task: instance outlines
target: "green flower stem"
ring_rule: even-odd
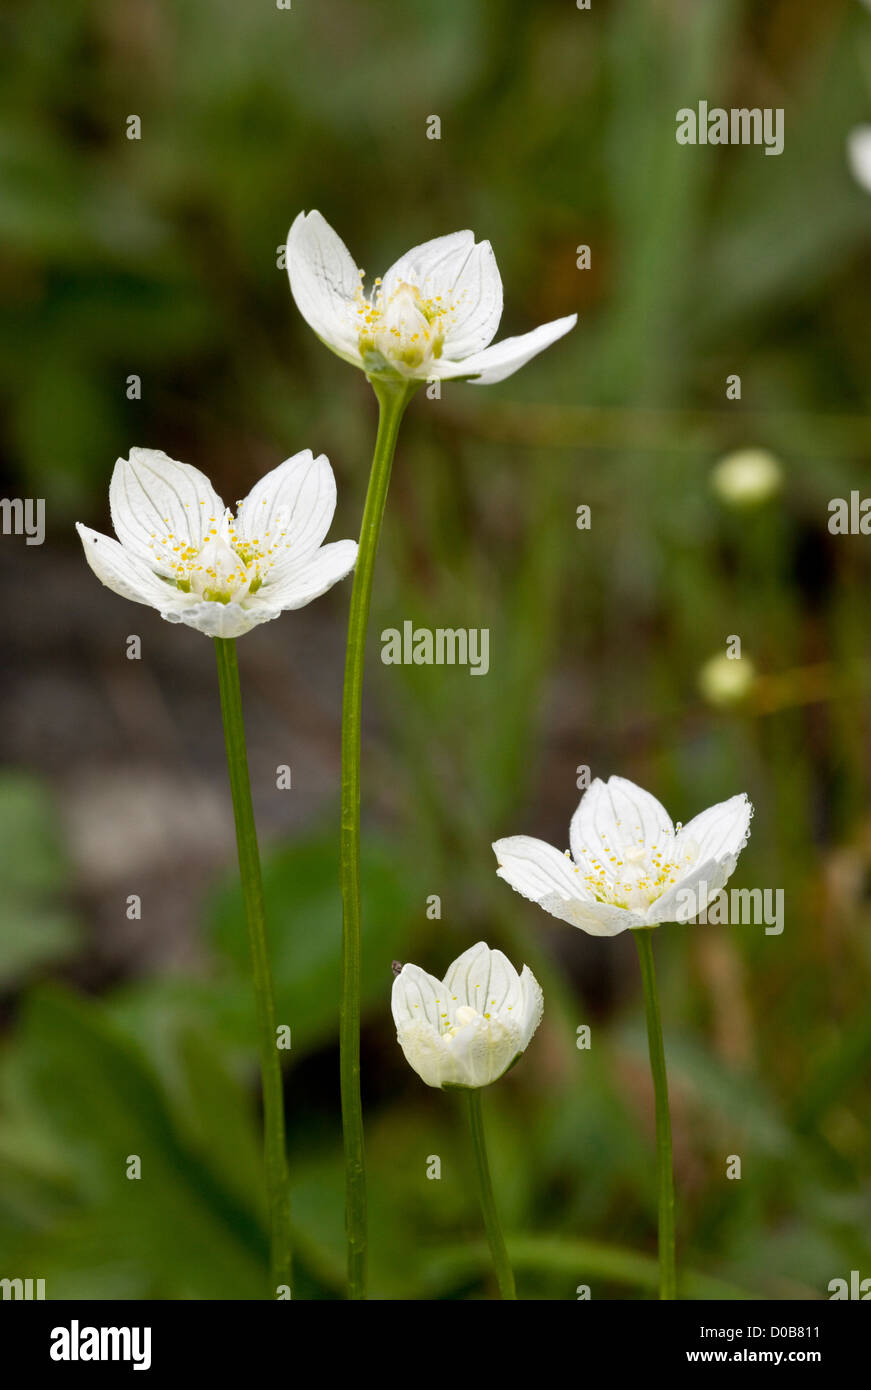
[[[240,875],[251,953],[258,1024],[263,1100],[265,1170],[270,1216],[271,1279],[274,1287],[291,1284],[291,1245],[289,1184],[285,1142],[282,1076],[277,1044],[274,995],[268,953],[260,860],[252,804],[235,639],[215,639],[226,751],[236,831]]]
[[[360,862],[360,780],[362,696],[366,639],[375,561],[400,423],[407,405],[418,384],[397,380],[371,379],[379,405],[378,429],[364,511],[350,605],[342,713],[342,780],[340,870],[343,913],[341,1008],[340,1013],[340,1083],[346,1175],[346,1231],[348,1247],[348,1298],[366,1298],[367,1222],[363,1122],[360,1083],[360,993],[362,949],[362,920]]]
[[[502,1299],[516,1300],[515,1283],[495,1203],[489,1167],[483,1121],[482,1088],[469,1088],[465,1093],[467,1101],[478,1179],[480,1203],[486,1233]]]
[[[656,1149],[657,1156],[660,1300],[673,1300],[677,1297],[675,1251],[675,1205],[671,1130],[667,1076],[655,971],[651,929],[638,929],[633,931],[637,946],[644,991],[649,1052],[655,1100]]]

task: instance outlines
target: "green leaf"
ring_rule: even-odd
[[[247,1185],[253,1178],[250,1143],[228,1129],[244,1122],[244,1106],[228,1097],[230,1083],[205,1047],[185,1042],[182,1067],[189,1083],[202,1089],[202,1105],[181,1122],[178,1111],[143,1054],[111,1023],[102,1007],[56,988],[38,991],[26,1005],[21,1031],[9,1060],[8,1082],[17,1104],[36,1115],[64,1165],[77,1199],[57,1237],[68,1277],[77,1290],[80,1266],[105,1263],[122,1267],[132,1295],[177,1298],[258,1298],[267,1296],[267,1241],[261,1221],[259,1195]],[[132,1157],[140,1159],[141,1177],[127,1177]],[[242,1155],[240,1171],[231,1179],[226,1166]],[[202,1110],[215,1105],[207,1125]]]
[[[594,1296],[601,1287],[615,1285],[652,1293],[657,1290],[659,1281],[658,1263],[655,1257],[620,1247],[594,1241],[570,1240],[552,1236],[507,1238],[509,1256],[516,1272],[550,1273],[566,1277],[566,1298],[575,1298],[578,1285],[588,1283]],[[491,1257],[484,1241],[442,1250],[429,1261],[428,1276],[434,1286],[439,1287],[463,1274],[479,1274],[489,1269]],[[679,1278],[681,1296],[693,1299],[741,1299],[754,1297],[751,1293],[724,1281],[686,1269]]]

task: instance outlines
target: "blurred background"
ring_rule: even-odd
[[[0,346],[4,496],[46,499],[46,543],[3,535],[0,721],[0,1276],[46,1278],[48,1298],[261,1298],[267,1271],[253,1012],[211,643],[103,590],[84,564],[73,521],[109,531],[107,487],[115,457],[143,444],[200,466],[228,500],[303,446],[329,454],[340,488],[332,539],[357,534],[376,419],[366,379],[321,347],[295,310],[277,254],[297,211],[319,207],[372,276],[416,242],[468,225],[493,243],[507,291],[503,336],[577,309],[579,328],[508,382],[491,388],[448,383],[440,400],[414,399],[401,438],[374,592],[364,736],[365,1008],[363,1067],[370,1189],[372,1296],[452,1299],[493,1295],[466,1137],[454,1098],[425,1088],[401,1058],[389,1012],[392,959],[413,960],[436,974],[480,937],[532,967],[546,991],[545,1021],[520,1066],[485,1098],[495,1181],[524,1297],[655,1297],[656,1210],[652,1105],[637,964],[631,939],[595,940],[549,918],[496,879],[491,840],[522,832],[565,845],[581,767],[640,781],[680,820],[743,790],[757,810],[733,885],[784,890],[786,928],[667,926],[656,937],[676,1145],[680,1257],[686,1297],[824,1298],[832,1278],[871,1274],[871,855],[867,537],[829,534],[828,501],[870,488],[871,198],[849,174],[846,139],[871,113],[871,15],[856,1],[596,0],[588,13],[566,0],[294,1],[291,9],[218,0],[30,1],[0,18],[0,285],[5,329]],[[263,845],[280,1019],[293,1027],[286,1084],[297,1257],[294,1297],[340,1298],[344,1284],[343,1183],[336,1046],[340,917],[337,871],[340,694],[348,583],[249,636],[239,645],[255,804]],[[785,108],[785,152],[677,145],[675,111],[698,104]],[[381,665],[379,633],[403,623],[490,629],[491,671]],[[742,1180],[726,1180],[727,1156],[742,1157]],[[276,765],[287,763],[294,785],[276,790]],[[129,635],[141,636],[142,660],[126,659]]]

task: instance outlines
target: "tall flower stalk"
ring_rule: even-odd
[[[222,717],[237,843],[240,877],[251,956],[257,1018],[263,1105],[265,1173],[270,1215],[270,1268],[273,1287],[291,1284],[291,1236],[289,1179],[286,1152],[282,1074],[277,1047],[274,991],[269,961],[261,867],[252,802],[235,639],[215,638]]]
[[[335,480],[328,459],[305,450],[279,465],[257,483],[233,515],[200,471],[153,449],[132,449],[129,458],[117,460],[108,492],[116,539],[77,525],[88,563],[101,582],[118,595],[158,610],[163,618],[214,638],[243,899],[252,960],[262,1081],[265,1173],[270,1215],[270,1264],[273,1292],[291,1282],[290,1202],[285,1141],[282,1077],[277,1046],[274,994],[269,962],[260,860],[251,796],[235,638],[287,611],[307,605],[352,570],[358,549],[352,540],[322,544],[336,510]]]
[[[362,698],[366,641],[375,562],[399,428],[406,407],[417,385],[397,379],[372,381],[379,407],[379,422],[360,536],[358,558],[350,604],[342,714],[342,780],[340,870],[343,916],[340,1022],[340,1084],[346,1176],[346,1228],[348,1252],[348,1296],[360,1300],[366,1296],[367,1206],[362,1105],[360,1081],[360,992],[362,953],[362,918],[360,829],[360,777]]]
[[[346,1173],[346,1215],[349,1298],[366,1297],[366,1202],[359,1046],[362,929],[360,893],[360,722],[366,633],[375,558],[399,424],[412,393],[422,383],[465,379],[481,385],[504,380],[570,330],[577,320],[574,314],[542,325],[525,334],[492,343],[503,313],[502,283],[490,243],[465,230],[432,239],[409,250],[366,289],[365,275],[333,228],[317,210],[297,215],[287,237],[286,261],[291,291],[300,313],[322,342],[342,359],[365,372],[379,400],[379,426],[360,539],[360,556],[352,598],[344,685],[341,869],[343,908],[343,945],[340,1062]]]
[[[638,951],[644,994],[649,1053],[655,1105],[658,1206],[658,1238],[660,1285],[660,1300],[674,1300],[677,1295],[675,1240],[675,1201],[671,1127],[666,1066],[651,933],[644,929],[634,929],[633,933]]]
[[[511,1267],[492,1188],[484,1127],[482,1095],[480,1088],[466,1090],[466,1099],[477,1173],[481,1211],[502,1300],[516,1300],[516,1289],[513,1271]]]
[[[394,965],[397,974],[393,985],[391,1006],[399,1043],[408,1063],[429,1087],[464,1092],[471,1133],[482,1216],[502,1299],[516,1299],[515,1283],[493,1193],[483,1120],[482,1089],[498,1080],[520,1060],[540,1022],[543,1010],[542,989],[526,965],[519,974],[504,954],[479,941],[454,961],[441,981],[414,964]]]
[[[627,779],[615,776],[604,782],[595,778],[577,806],[569,830],[570,849],[564,852],[531,836],[514,836],[494,842],[498,874],[521,895],[535,902],[550,914],[597,937],[611,937],[630,929],[637,944],[642,978],[655,1106],[658,1202],[660,1298],[676,1299],[675,1206],[671,1131],[666,1067],[652,944],[652,930],[662,923],[692,921],[730,879],[747,839],[753,808],[743,793],[703,811],[685,825],[675,824],[657,798]]]
[[[424,383],[466,379],[480,386],[505,379],[575,326],[576,314],[554,320],[518,337],[492,343],[501,319],[501,279],[490,242],[476,242],[472,231],[451,232],[413,247],[365,289],[365,276],[341,239],[317,210],[297,216],[288,235],[288,278],[301,316],[331,351],[366,374],[379,401],[378,435],[360,537],[360,558],[351,599],[342,723],[342,1019],[339,1037],[346,1172],[347,1284],[349,1298],[365,1298],[365,1178],[363,1140],[363,1108],[360,1101],[360,968],[363,931],[360,900],[360,725],[365,645],[375,557],[401,417],[416,388]]]

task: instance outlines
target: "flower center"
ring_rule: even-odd
[[[599,902],[628,909],[646,909],[682,878],[697,856],[697,847],[690,843],[686,844],[681,855],[677,856],[675,840],[670,838],[664,848],[639,842],[628,850],[613,851],[603,835],[601,851],[584,851],[582,866],[575,866],[575,872],[582,875],[582,881]]]
[[[289,548],[279,518],[276,533],[265,532],[263,540],[240,537],[236,530],[237,521],[227,509],[222,519],[211,517],[205,541],[198,547],[170,532],[163,536],[153,533],[150,544],[159,570],[183,592],[196,594],[205,600],[227,604],[233,601],[239,602],[256,593],[281,554]]]
[[[473,1022],[480,1016],[477,1010],[467,1005],[462,1005],[456,1010],[455,1021],[455,1026],[462,1027]]]
[[[473,1007],[466,1005],[461,1005],[456,1010],[453,1022],[444,1024],[442,1036],[447,1043],[452,1042],[459,1029],[473,1023],[483,1016]]]
[[[388,297],[380,287],[381,281],[376,279],[374,295],[370,298],[365,297],[361,284],[355,295],[359,349],[365,364],[375,370],[386,365],[404,374],[416,373],[442,355],[446,319],[456,306],[447,304],[441,294],[427,299],[416,286],[401,281]]]

